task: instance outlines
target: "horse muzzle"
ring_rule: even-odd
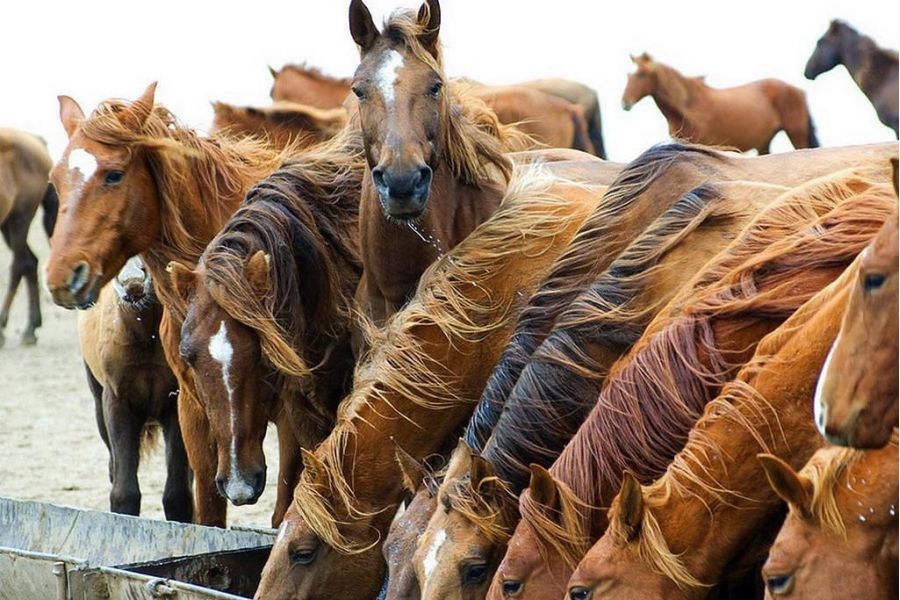
[[[372,170],[373,181],[381,203],[386,214],[392,218],[405,221],[417,218],[425,211],[433,175],[432,169],[426,165],[422,165],[413,169],[401,171],[387,169],[379,166]]]
[[[266,481],[266,470],[263,469],[252,474],[249,478],[245,478],[243,474],[237,473],[227,477],[216,477],[216,486],[221,496],[225,498],[235,506],[239,506],[256,503],[264,490]]]
[[[100,273],[93,273],[89,264],[84,261],[80,261],[74,265],[66,278],[63,286],[48,286],[53,301],[58,305],[68,309],[85,309],[91,307],[96,302],[99,291]]]

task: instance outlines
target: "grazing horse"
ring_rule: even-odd
[[[732,147],[742,151],[756,149],[759,154],[768,154],[771,140],[780,131],[784,129],[795,149],[819,147],[803,90],[776,79],[765,79],[730,88],[718,89],[706,85],[703,77],[686,77],[672,67],[655,61],[646,52],[636,57],[631,57],[637,68],[629,77],[622,99],[622,106],[626,111],[645,96],[651,96],[667,120],[670,135],[674,138],[707,145]]]
[[[823,73],[843,64],[853,79],[875,108],[879,120],[898,134],[898,55],[896,51],[881,48],[870,38],[861,34],[848,24],[839,20],[833,20],[825,34],[818,41],[815,49],[808,61],[804,72],[805,78],[813,80]]]
[[[52,161],[42,140],[28,133],[6,128],[0,128],[0,231],[13,256],[10,272],[9,286],[0,309],[0,348],[4,343],[3,331],[7,325],[13,300],[22,278],[26,280],[29,297],[29,319],[22,335],[22,343],[26,345],[36,344],[35,330],[42,325],[37,276],[37,258],[28,246],[27,240],[28,230],[40,204],[44,209],[43,225],[48,239],[52,234],[57,216],[58,200],[55,189],[47,183]]]
[[[496,210],[513,165],[505,153],[523,147],[524,139],[514,128],[501,125],[482,102],[462,101],[446,89],[439,42],[440,10],[437,0],[430,0],[417,12],[395,11],[380,33],[362,0],[352,0],[350,7],[350,30],[362,57],[351,87],[357,99],[368,167],[360,199],[360,250],[365,270],[358,297],[377,326],[404,305],[411,295],[422,272],[440,256],[450,250]]]
[[[860,276],[853,289],[839,335],[821,373],[814,400],[816,424],[822,434],[832,443],[863,448],[880,447],[887,443],[898,419],[898,218],[895,212],[861,256]],[[894,187],[897,192],[897,162],[894,158]]]
[[[324,109],[288,102],[279,102],[267,107],[259,108],[249,106],[241,107],[217,101],[212,103],[214,114],[212,133],[225,131],[231,135],[253,135],[266,138],[276,148],[285,148],[292,145],[298,150],[332,138],[345,127],[347,120],[347,112],[344,108]]]
[[[271,149],[258,140],[215,135],[205,139],[179,124],[165,107],[154,104],[155,82],[135,101],[104,100],[88,117],[71,97],[60,96],[60,115],[70,142],[51,174],[63,204],[46,269],[47,286],[55,303],[68,308],[86,308],[96,301],[100,288],[119,271],[129,257],[140,254],[154,281],[155,291],[164,309],[160,330],[163,351],[179,382],[179,420],[194,477],[195,519],[204,525],[225,525],[225,500],[218,495],[215,482],[216,456],[207,416],[197,398],[190,372],[179,355],[180,332],[187,304],[173,288],[165,267],[173,260],[194,267],[206,246],[240,204],[250,186],[273,172],[287,155]]]
[[[834,248],[821,238],[817,225],[832,229],[831,211],[854,193],[844,185],[834,192],[832,180],[814,182],[783,195],[757,217],[734,242],[705,267],[652,322],[630,353],[613,367],[595,407],[549,471],[533,465],[530,485],[518,501],[522,516],[491,589],[491,597],[537,598],[562,596],[569,573],[606,527],[605,515],[598,508],[608,506],[618,486],[623,469],[630,469],[647,481],[664,472],[705,405],[751,356],[757,343],[840,271],[860,246],[862,236],[851,237],[851,242]],[[856,222],[841,225],[852,231]]]
[[[175,289],[190,302],[181,332],[180,355],[189,365],[201,404],[205,407],[218,451],[217,487],[222,495],[237,505],[256,502],[265,485],[266,462],[262,444],[269,420],[277,424],[280,454],[277,499],[271,523],[277,527],[287,509],[301,469],[300,447],[312,449],[327,436],[333,425],[338,404],[349,390],[354,362],[350,346],[353,296],[362,271],[358,255],[358,192],[365,165],[358,132],[346,131],[331,143],[303,152],[249,191],[243,205],[205,249],[196,272],[174,261],[169,267]]]
[[[819,190],[821,197],[844,197],[832,211],[813,221],[810,226],[772,246],[795,275],[769,291],[773,306],[787,307],[784,302],[798,288],[806,288],[806,296],[823,288],[759,343],[752,359],[706,408],[688,436],[685,445],[658,480],[643,489],[638,481],[650,482],[656,474],[626,473],[617,498],[584,499],[592,506],[612,506],[608,515],[609,528],[580,562],[569,583],[569,599],[584,600],[602,594],[604,598],[705,598],[721,580],[760,563],[771,539],[769,535],[771,520],[780,518],[778,501],[767,486],[755,455],[761,451],[773,453],[799,468],[823,442],[813,427],[809,403],[819,366],[836,334],[847,297],[847,282],[856,275],[855,268],[843,269],[875,233],[895,202],[884,188],[856,176],[834,178]],[[749,262],[762,266],[770,249]],[[778,270],[761,270],[778,279]],[[639,463],[627,467],[636,470],[643,466]],[[803,194],[815,202],[815,194]]]
[[[303,64],[286,64],[279,70],[269,67],[273,80],[270,96],[274,102],[290,102],[325,109],[332,109],[341,107],[349,95],[352,79],[337,78],[326,75],[319,69]]]
[[[426,272],[414,297],[381,331],[372,332],[380,338],[356,371],[353,392],[342,404],[336,427],[314,453],[304,452],[305,467],[264,572],[256,598],[373,598],[382,585],[385,567],[379,548],[405,490],[400,455],[419,461],[441,449],[469,416],[493,365],[509,337],[519,310],[598,200],[597,189],[558,180],[549,174],[549,166],[525,168],[513,178],[499,211]]]
[[[503,411],[485,447],[464,447],[453,457],[451,469],[439,491],[439,506],[420,541],[415,558],[423,600],[439,598],[483,598],[518,519],[517,496],[528,483],[530,463],[548,467],[576,431],[596,401],[600,387],[613,363],[636,341],[651,318],[694,273],[731,241],[764,205],[781,195],[786,188],[756,184],[739,184],[735,186],[702,186],[686,194],[629,246],[596,281],[560,314],[550,335],[533,354],[504,405]]]
[[[798,599],[835,600],[848,597],[872,600],[892,600],[898,596],[898,473],[898,452],[897,429],[893,430],[889,444],[883,449],[866,451],[829,447],[819,450],[799,473],[779,458],[765,454],[758,456],[773,489],[789,506],[789,513],[770,551],[763,573],[768,599],[787,597]]]
[[[166,446],[167,477],[162,499],[166,519],[191,522],[193,510],[188,460],[179,426],[177,406],[178,384],[165,358],[159,336],[159,328],[163,310],[153,290],[152,277],[138,257],[132,257],[100,294],[96,307],[78,314],[79,340],[89,386],[94,397],[98,430],[109,451],[110,507],[112,512],[140,515],[141,497],[138,479],[138,469],[142,441],[149,441],[156,425],[162,428]]]

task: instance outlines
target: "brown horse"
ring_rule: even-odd
[[[767,154],[772,138],[783,129],[796,149],[819,147],[803,90],[776,79],[766,79],[731,88],[717,89],[706,85],[703,77],[686,77],[670,66],[655,61],[647,53],[631,58],[638,68],[629,77],[622,99],[622,106],[626,111],[645,96],[651,96],[668,122],[670,135],[674,138],[707,145],[733,147],[741,151],[756,149],[759,154]]]
[[[781,187],[753,184],[698,187],[677,201],[621,254],[604,273],[558,317],[552,332],[534,353],[504,405],[502,414],[484,448],[463,448],[455,454],[452,468],[438,493],[442,509],[435,512],[422,538],[415,558],[423,599],[446,598],[483,598],[518,518],[517,497],[528,482],[530,463],[549,466],[581,424],[597,398],[599,389],[614,361],[634,343],[657,310],[667,302],[684,283],[744,228],[758,210],[787,190]]]
[[[269,71],[273,78],[273,84],[269,94],[274,102],[290,102],[325,109],[332,109],[342,107],[349,94],[353,79],[347,78],[337,78],[326,75],[319,69],[303,64],[286,64],[279,71],[269,66]]]
[[[222,495],[236,505],[256,502],[265,485],[266,462],[262,445],[268,421],[277,423],[280,453],[277,500],[271,523],[277,527],[287,509],[301,468],[300,447],[311,449],[324,439],[333,425],[338,403],[349,390],[354,362],[350,347],[353,296],[362,271],[358,255],[358,190],[365,167],[358,133],[348,131],[326,145],[306,151],[250,190],[243,205],[205,249],[195,272],[177,262],[169,265],[174,288],[190,302],[181,332],[180,355],[189,364],[200,402],[204,406],[218,450],[217,486]]]
[[[165,355],[179,382],[179,419],[194,478],[197,521],[204,524],[225,525],[225,501],[217,493],[215,482],[216,455],[207,417],[197,398],[192,378],[178,351],[181,327],[187,304],[173,288],[165,269],[172,260],[193,267],[209,242],[238,207],[249,187],[275,170],[285,157],[253,138],[232,139],[222,135],[203,138],[178,124],[171,112],[154,103],[155,83],[135,101],[106,100],[87,118],[73,99],[60,96],[61,119],[69,138],[69,145],[51,174],[62,201],[60,217],[46,270],[47,285],[55,303],[68,308],[86,308],[95,302],[100,288],[116,274],[130,256],[140,254],[154,280],[156,292],[165,311],[159,331]]]
[[[408,301],[422,272],[440,256],[452,248],[495,211],[511,172],[512,164],[506,153],[520,147],[525,142],[515,129],[501,125],[483,103],[471,101],[462,102],[446,89],[439,42],[440,10],[437,0],[429,0],[417,14],[411,11],[395,11],[380,33],[362,0],[352,0],[350,8],[350,31],[362,55],[352,88],[357,99],[369,170],[362,186],[360,212],[360,248],[365,272],[358,297],[376,324],[380,324]]]
[[[598,97],[595,90],[579,82],[558,78],[547,78],[522,82],[516,85],[520,87],[531,88],[563,99],[581,108],[582,112],[587,123],[588,133],[595,155],[602,159],[607,159],[603,138],[601,117]]]
[[[861,256],[860,276],[851,293],[851,298],[838,337],[821,373],[814,400],[816,425],[824,436],[833,443],[864,448],[882,446],[887,443],[898,418],[898,218],[895,212]],[[894,187],[897,192],[897,162],[894,158]]]
[[[623,469],[632,469],[647,481],[662,473],[686,439],[689,430],[704,406],[749,358],[761,337],[776,327],[801,304],[835,276],[835,271],[848,262],[861,239],[834,249],[808,230],[817,223],[830,224],[829,211],[853,193],[842,186],[837,194],[827,179],[787,193],[765,211],[663,309],[628,356],[615,366],[593,411],[548,472],[534,466],[530,485],[520,498],[521,519],[492,586],[491,597],[539,598],[562,595],[569,573],[606,527],[605,515],[597,507],[607,506],[617,488]],[[856,223],[843,225],[850,230]]]
[[[85,364],[89,386],[94,397],[97,423],[101,437],[109,450],[110,506],[112,512],[140,515],[141,496],[138,478],[141,444],[149,438],[156,425],[161,426],[166,444],[167,478],[162,500],[166,518],[190,523],[193,510],[188,461],[179,426],[177,408],[178,384],[165,358],[159,338],[159,328],[163,310],[153,291],[152,277],[138,257],[132,257],[101,293],[96,307],[79,314],[78,325],[80,348]]]
[[[819,366],[835,335],[846,300],[846,282],[856,274],[851,269],[841,274],[842,269],[876,232],[880,222],[889,214],[891,199],[881,188],[853,175],[822,189],[823,196],[845,196],[833,210],[793,237],[772,246],[781,250],[785,266],[802,267],[800,277],[772,289],[774,303],[783,305],[788,291],[806,287],[806,297],[831,279],[838,279],[802,306],[779,328],[760,342],[751,361],[705,410],[683,447],[661,478],[643,490],[634,474],[627,473],[609,514],[609,529],[582,560],[569,582],[569,598],[583,600],[600,593],[610,598],[706,598],[714,584],[757,563],[768,546],[768,523],[778,516],[778,503],[764,484],[762,470],[753,458],[761,449],[802,465],[822,442],[812,424],[809,403]],[[750,264],[766,262],[768,250]],[[589,502],[593,507],[609,504],[605,502]]]
[[[28,133],[6,128],[0,128],[0,231],[13,256],[8,287],[0,312],[0,348],[5,343],[3,332],[8,323],[12,303],[21,280],[25,278],[29,296],[29,319],[22,335],[22,343],[29,346],[37,342],[35,331],[42,323],[39,298],[37,270],[37,258],[28,246],[27,240],[28,230],[40,204],[44,209],[43,225],[48,238],[52,235],[57,216],[58,200],[55,189],[47,183],[52,161],[42,140]]]
[[[830,447],[819,450],[799,473],[779,458],[765,454],[759,456],[769,483],[781,499],[788,503],[790,511],[770,551],[762,573],[767,589],[766,599],[782,598],[833,600],[849,597],[876,600],[893,600],[898,594],[898,487],[898,462],[897,429],[893,430],[888,447],[867,452]]]
[[[379,547],[405,491],[398,455],[408,455],[418,462],[440,449],[468,418],[493,365],[509,337],[521,307],[598,200],[597,190],[582,185],[558,182],[540,167],[526,169],[513,180],[499,211],[426,272],[412,301],[377,333],[379,340],[356,372],[353,393],[343,402],[335,430],[313,453],[303,453],[306,466],[264,572],[257,598],[373,598],[382,583],[385,570]]]
[[[848,24],[839,20],[833,20],[825,34],[818,40],[815,50],[808,60],[804,73],[806,78],[813,80],[821,74],[843,64],[853,79],[875,108],[879,120],[898,134],[898,55],[896,51],[881,48],[870,38],[861,34]]]
[[[324,109],[288,102],[279,102],[267,107],[260,108],[249,106],[240,107],[218,101],[212,103],[214,114],[212,133],[224,131],[232,135],[253,135],[266,138],[274,147],[281,148],[292,146],[296,149],[305,148],[333,137],[344,128],[347,122],[347,112],[344,108]]]

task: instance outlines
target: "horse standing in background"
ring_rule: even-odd
[[[274,81],[269,96],[277,103],[283,101],[297,103],[324,109],[331,109],[341,107],[349,95],[352,80],[348,78],[337,78],[326,75],[319,69],[303,64],[286,64],[279,70],[268,67]]]
[[[553,96],[561,98],[581,108],[588,127],[588,131],[595,156],[603,159],[607,159],[602,131],[602,124],[598,97],[596,91],[586,85],[578,82],[560,78],[545,78],[514,84],[518,87],[531,88]]]
[[[267,107],[237,106],[218,101],[213,103],[214,117],[211,133],[224,132],[230,135],[250,135],[263,137],[276,148],[285,148],[292,145],[299,150],[334,137],[344,128],[347,122],[347,112],[344,108],[322,109],[290,102],[279,102]]]
[[[848,24],[839,20],[833,20],[825,34],[818,40],[815,50],[808,60],[804,72],[805,78],[813,80],[823,73],[843,64],[853,79],[875,108],[879,120],[894,131],[898,136],[898,55],[896,51],[881,48],[870,38],[861,34]]]
[[[167,477],[162,502],[167,520],[191,522],[193,511],[188,460],[178,421],[178,384],[165,358],[159,336],[159,327],[164,309],[154,294],[152,278],[139,257],[132,257],[101,293],[96,306],[78,314],[78,329],[80,348],[84,360],[89,386],[94,397],[97,423],[100,434],[109,451],[110,511],[139,516],[141,504],[138,470],[142,444],[151,441],[157,424],[162,428],[166,446]]]
[[[3,329],[7,326],[12,303],[21,280],[25,278],[29,297],[29,315],[28,322],[22,334],[22,344],[33,345],[37,340],[35,331],[42,323],[39,295],[37,269],[37,258],[28,246],[27,239],[29,228],[40,204],[44,209],[43,225],[48,238],[52,235],[57,217],[58,200],[55,188],[48,183],[50,170],[53,164],[43,140],[27,133],[7,128],[0,128],[0,232],[13,255],[7,291],[0,309],[0,348],[4,343]]]
[[[644,97],[651,96],[667,120],[670,134],[673,138],[706,145],[731,147],[743,151],[755,149],[761,154],[768,154],[771,141],[779,131],[784,129],[795,149],[819,147],[803,90],[776,79],[765,79],[735,87],[719,89],[706,85],[703,77],[686,77],[672,67],[655,61],[646,53],[631,57],[637,68],[635,72],[630,74],[622,99],[622,106],[627,111]]]

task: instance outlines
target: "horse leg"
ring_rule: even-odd
[[[771,139],[764,143],[766,144],[760,145],[757,149],[758,155],[763,156],[761,155],[766,155],[770,153],[770,147]]]
[[[141,495],[137,475],[139,463],[140,447],[144,422],[131,412],[107,387],[103,393],[103,406],[104,418],[111,446],[113,468],[112,489],[110,495],[110,508],[112,512],[131,515],[140,515]]]
[[[167,476],[163,496],[163,504],[165,515],[168,520],[190,523],[193,517],[193,502],[190,479],[190,471],[187,454],[181,433],[178,417],[177,408],[173,405],[160,419],[163,430],[166,447]]]
[[[111,484],[113,480],[113,462],[111,448],[107,429],[104,416],[103,403],[103,387],[95,377],[86,363],[84,364],[89,388],[94,398],[95,404],[95,416],[100,436],[107,448],[109,456],[108,467],[108,476]]]
[[[277,497],[272,519],[272,528],[279,528],[283,518],[293,499],[293,491],[299,480],[299,476],[302,469],[302,460],[300,444],[296,437],[289,418],[282,416],[277,424],[277,428],[279,443],[279,470],[277,486]]]
[[[182,383],[177,404],[182,437],[194,478],[195,522],[202,525],[225,527],[227,510],[226,501],[219,493],[215,483],[217,464],[217,456],[208,419],[198,399],[191,393],[186,391],[186,387]]]
[[[29,302],[29,324],[22,337],[23,343],[27,345],[32,345],[36,343],[37,339],[35,333],[36,329],[42,326],[42,318],[40,306],[38,279],[38,261],[32,250],[25,244],[25,262],[24,275],[27,286]]]
[[[3,337],[2,333],[7,324],[12,303],[22,275],[19,270],[16,252],[11,240],[11,224],[9,219],[0,228],[5,242],[13,252],[13,259],[10,268],[10,278],[6,295],[0,310],[0,346],[3,346]]]

